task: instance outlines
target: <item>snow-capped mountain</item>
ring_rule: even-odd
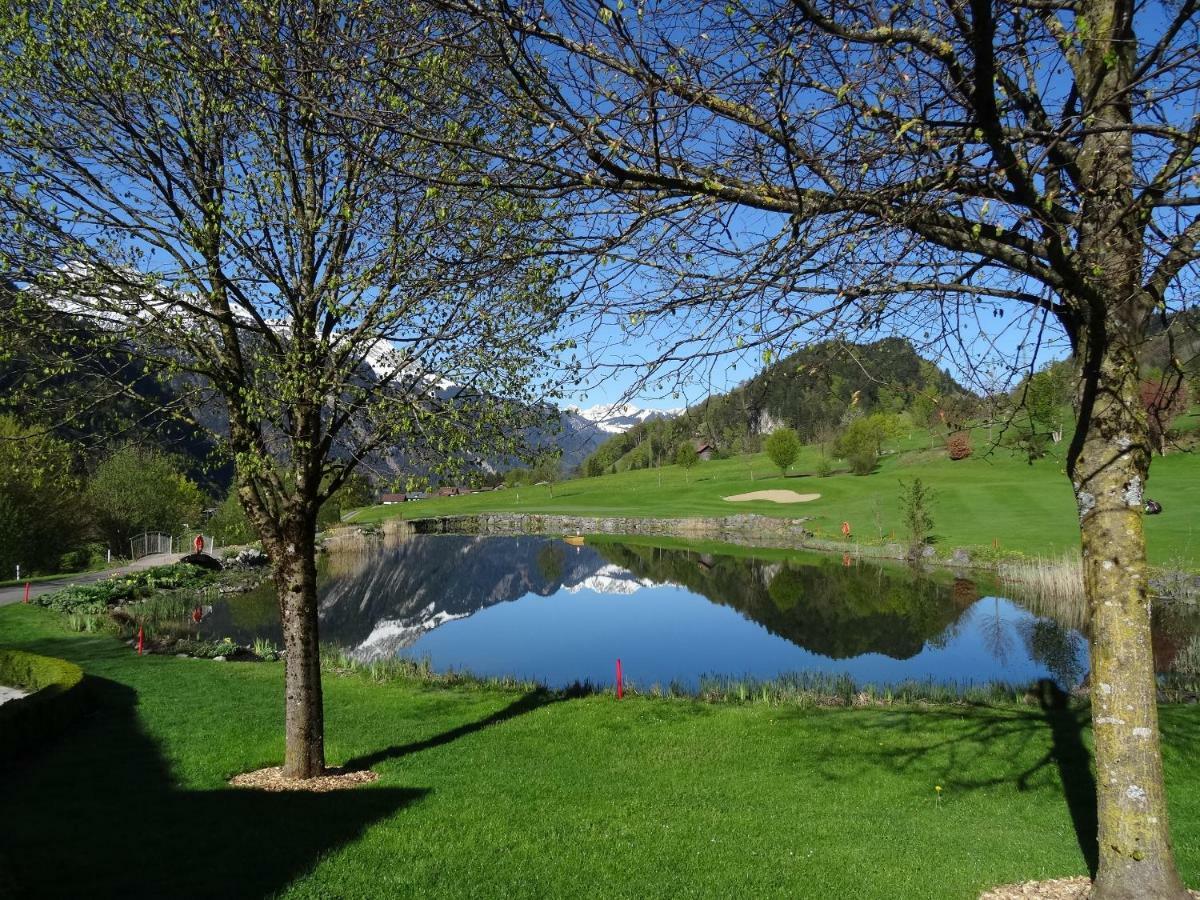
[[[601,431],[610,434],[624,433],[639,424],[650,421],[673,418],[684,412],[683,408],[656,409],[652,408],[639,408],[629,404],[602,404],[583,409],[569,406],[568,410],[591,423]]]
[[[564,584],[563,591],[572,594],[582,591],[590,591],[601,594],[624,595],[631,595],[644,588],[654,586],[656,582],[635,576],[627,570],[615,565],[608,564],[589,576],[572,585]]]
[[[406,541],[361,558],[361,565],[330,579],[320,590],[321,634],[364,660],[388,657],[416,642],[421,636],[453,620],[468,617],[485,608],[533,594],[549,596],[560,590],[592,590],[600,593],[629,594],[651,583],[609,562],[593,547],[571,548],[553,539],[532,536],[507,538],[452,535],[437,535]]]

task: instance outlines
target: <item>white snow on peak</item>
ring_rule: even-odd
[[[351,656],[363,662],[394,656],[397,650],[411,646],[419,637],[450,621],[467,617],[467,614],[453,614],[446,612],[433,612],[433,603],[416,616],[408,620],[382,620],[376,623],[369,636],[350,652]]]
[[[564,586],[563,590],[573,594],[583,590],[587,590],[602,594],[611,594],[630,595],[646,587],[653,586],[654,582],[637,578],[626,570],[614,565],[606,565],[590,576],[571,586]]]
[[[569,409],[595,425],[599,430],[613,434],[622,433],[643,422],[659,419],[672,418],[684,412],[684,408],[675,408],[661,409],[636,407],[630,404],[599,404],[585,409],[570,407]]]

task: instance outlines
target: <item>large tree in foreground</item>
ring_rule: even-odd
[[[401,108],[419,122],[435,87],[423,74],[458,62],[441,53],[425,56],[419,8],[380,45],[374,0],[336,0],[289,3],[182,0],[13,0],[0,6],[0,205],[6,282],[0,334],[71,328],[72,344],[28,374],[28,384],[99,366],[114,347],[136,355],[181,393],[236,461],[238,496],[273,561],[286,649],[286,776],[310,778],[325,768],[314,545],[318,511],[364,458],[381,449],[441,461],[507,452],[529,416],[530,378],[544,357],[543,337],[554,330],[556,307],[547,289],[550,275],[523,237],[531,209],[502,195],[440,191],[429,182],[466,165],[461,151],[434,152],[395,133],[351,122],[356,109]],[[455,112],[447,127],[490,128],[488,118],[442,95],[437,102]],[[353,77],[385,67],[390,79],[370,89]]]
[[[608,309],[641,324],[669,312],[675,324],[659,361],[671,366],[755,343],[769,350],[819,336],[899,330],[930,338],[943,334],[966,355],[993,320],[1020,321],[1025,334],[992,345],[1023,363],[1053,334],[1068,339],[1078,378],[1078,426],[1069,447],[1068,470],[1078,507],[1091,630],[1092,709],[1099,798],[1098,898],[1183,896],[1168,835],[1151,644],[1143,506],[1151,452],[1138,367],[1152,317],[1162,317],[1170,334],[1194,277],[1200,226],[1199,33],[1196,0],[1162,4],[1117,0],[677,0],[445,1],[475,17],[496,59],[516,76],[498,104],[536,126],[542,146],[535,156],[494,151],[515,191],[552,179],[590,214],[564,232],[568,240],[596,239]]]

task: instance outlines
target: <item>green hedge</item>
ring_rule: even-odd
[[[0,758],[6,758],[36,746],[62,732],[84,711],[84,674],[80,667],[65,660],[37,655],[21,651],[0,649],[0,684],[20,688],[29,692],[29,696],[0,705]]]

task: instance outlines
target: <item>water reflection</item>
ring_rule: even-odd
[[[899,660],[915,657],[928,643],[951,630],[966,608],[957,604],[948,585],[897,570],[868,565],[843,566],[840,560],[820,557],[804,563],[767,563],[752,559],[724,556],[699,557],[685,551],[603,544],[599,552],[618,565],[649,581],[681,585],[715,603],[732,607],[767,630],[806,650],[835,659],[847,659],[874,652]]]
[[[613,543],[576,547],[542,537],[415,536],[396,533],[379,542],[343,547],[323,562],[320,607],[322,640],[339,645],[365,660],[401,654],[430,658],[436,669],[465,668],[483,675],[517,675],[565,685],[577,680],[611,681],[613,663],[619,655],[629,676],[644,684],[677,682],[694,685],[703,674],[767,677],[800,670],[848,673],[861,682],[896,682],[909,679],[966,682],[998,680],[1023,683],[1049,676],[1068,689],[1081,682],[1088,670],[1080,609],[1040,609],[992,596],[970,579],[921,576],[903,570],[820,557],[776,561]],[[275,605],[270,587],[218,605],[202,627],[211,635],[280,640]],[[1154,645],[1162,658],[1178,656],[1196,630],[1190,621],[1174,621]]]

